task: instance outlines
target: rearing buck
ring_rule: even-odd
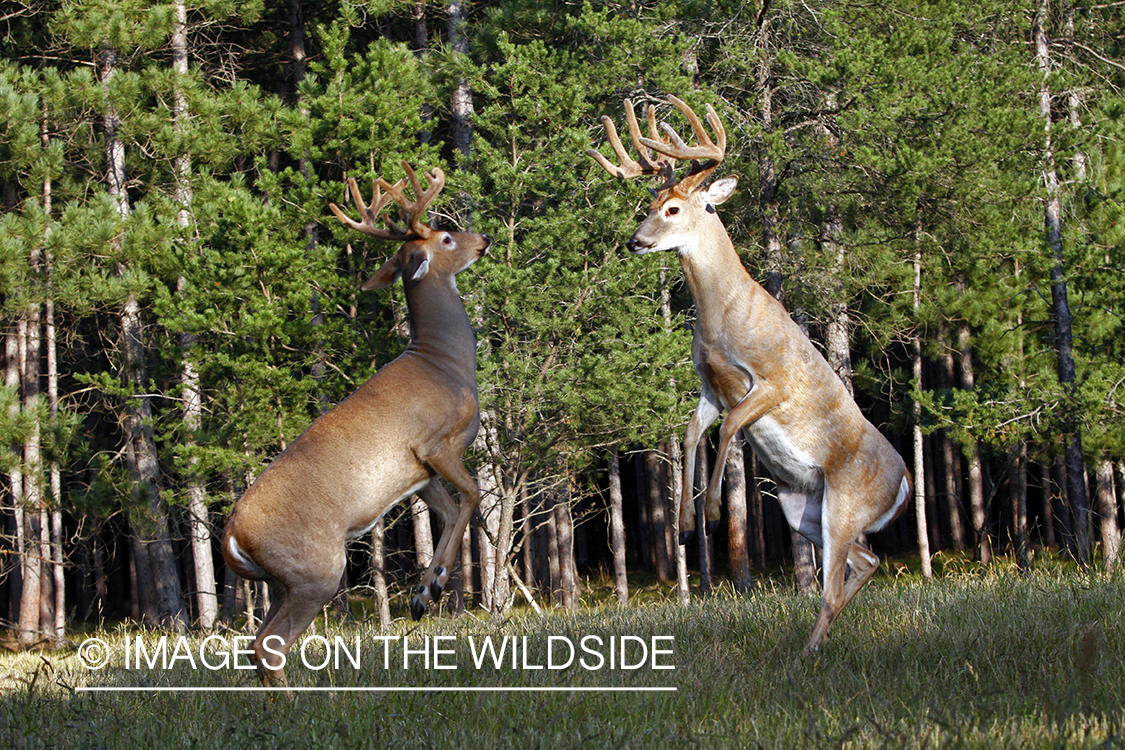
[[[354,178],[347,183],[363,220],[354,221],[333,203],[330,209],[345,225],[374,237],[404,243],[361,287],[366,290],[386,288],[402,276],[413,334],[405,351],[333,409],[320,417],[268,466],[237,503],[223,535],[222,551],[228,566],[245,578],[268,581],[272,603],[253,644],[255,664],[262,681],[285,683],[284,654],[337,591],[345,566],[345,541],[366,534],[383,514],[416,492],[441,518],[444,530],[410,607],[413,617],[419,620],[429,602],[440,597],[471,515],[481,500],[478,486],[461,461],[479,428],[475,338],[453,277],[486,253],[491,241],[487,235],[436,231],[423,221],[424,214],[445,183],[441,169],[433,169],[424,192],[412,168],[403,161],[416,200],[404,197],[405,178],[392,185],[381,178],[374,182],[372,203],[365,205]],[[376,227],[376,216],[393,201],[405,214],[405,227],[385,216],[386,228]],[[436,479],[447,479],[464,496],[460,509]]]
[[[680,543],[688,542],[694,531],[694,477],[699,439],[724,409],[729,411],[721,425],[718,453],[706,492],[707,530],[718,524],[723,470],[730,445],[740,429],[777,484],[780,503],[791,527],[823,549],[823,604],[805,651],[816,650],[843,607],[872,576],[880,559],[857,542],[861,534],[881,529],[901,512],[911,491],[904,461],[882,434],[866,420],[836,374],[780,304],[747,274],[715,209],[733,194],[738,178],[729,176],[704,186],[704,181],[725,157],[726,132],[714,109],[708,104],[706,117],[717,137],[713,142],[697,115],[683,101],[671,96],[669,101],[689,119],[698,145],[688,146],[666,122],[659,133],[651,105],[646,112],[650,137],[642,137],[631,101],[625,100],[626,121],[639,159],[630,159],[610,118],[602,117],[607,137],[622,166],[615,166],[595,149],[585,152],[613,175],[625,179],[654,174],[665,179],[641,224],[626,245],[635,254],[676,249],[697,310],[691,357],[702,380],[701,398],[686,431],[683,491],[679,507]],[[674,175],[675,160],[692,160],[688,173],[677,182]]]

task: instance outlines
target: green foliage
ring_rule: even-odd
[[[472,83],[481,99],[475,120],[474,172],[467,192],[475,197],[473,224],[494,237],[491,263],[481,264],[472,282],[463,284],[480,325],[482,408],[496,417],[504,470],[512,477],[548,470],[562,460],[581,467],[597,456],[600,447],[666,435],[688,415],[683,398],[694,377],[686,365],[690,338],[677,319],[668,327],[660,314],[658,261],[624,259],[623,243],[632,230],[622,217],[630,215],[637,186],[614,183],[582,153],[601,137],[597,114],[620,111],[623,67],[655,90],[675,90],[687,85],[675,42],[637,19],[589,4],[562,6],[506,2],[491,11],[481,28],[478,67]]]

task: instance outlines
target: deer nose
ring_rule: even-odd
[[[635,253],[637,250],[639,243],[635,237],[631,237],[626,243],[626,247],[630,252]]]

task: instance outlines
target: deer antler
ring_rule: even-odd
[[[627,98],[624,102],[627,126],[632,141],[637,150],[640,161],[632,160],[623,146],[613,121],[607,115],[601,118],[611,146],[621,162],[621,167],[615,166],[599,152],[594,149],[588,149],[585,153],[592,158],[611,174],[622,179],[631,179],[644,175],[665,175],[666,186],[671,186],[675,181],[673,171],[674,159],[651,156],[643,143],[666,145],[664,139],[660,138],[653,107],[650,105],[645,109],[651,138],[642,138],[632,102]]]
[[[373,181],[373,196],[370,205],[365,205],[354,178],[348,178],[349,193],[362,214],[362,221],[358,222],[348,217],[336,203],[330,203],[329,207],[340,221],[351,228],[377,238],[399,241],[428,238],[433,230],[422,218],[429,206],[444,187],[445,179],[443,171],[437,167],[426,175],[429,185],[425,191],[421,190],[420,182],[412,167],[403,160],[402,165],[408,176],[415,198],[413,202],[404,197],[403,190],[407,183],[407,178],[401,179],[392,185],[381,177]],[[376,227],[376,219],[380,212],[393,201],[406,216],[407,227],[403,227],[387,216],[382,217],[387,228]]]
[[[585,152],[613,175],[627,179],[650,174],[664,174],[666,179],[663,189],[674,187],[681,192],[691,192],[723,161],[726,144],[726,132],[715,110],[710,104],[706,105],[706,118],[717,135],[715,141],[708,135],[700,119],[688,105],[675,96],[669,96],[669,101],[687,117],[699,146],[689,146],[668,123],[660,123],[665,136],[659,136],[651,104],[647,109],[650,137],[641,136],[631,101],[625,100],[625,114],[631,138],[639,153],[640,161],[634,161],[627,155],[611,119],[603,116],[602,120],[610,143],[622,163],[622,167],[615,167],[596,150],[590,149]],[[673,170],[676,160],[693,160],[693,165],[689,172],[678,184],[675,180]],[[664,158],[649,156],[648,149],[654,150]],[[708,159],[703,165],[697,162],[702,159]]]

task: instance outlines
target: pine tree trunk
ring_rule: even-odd
[[[936,445],[937,439],[932,436],[924,441],[925,491],[925,497],[930,500],[926,503],[927,523],[931,551],[943,549],[939,516],[936,500],[940,495],[937,488],[936,478],[937,472]],[[929,378],[933,379],[934,375],[931,363]]]
[[[470,156],[473,131],[471,120],[474,113],[474,106],[472,98],[472,91],[467,81],[460,80],[453,91],[451,104],[453,119],[452,131],[454,148],[466,159]],[[468,53],[468,38],[465,32],[467,21],[467,0],[452,0],[447,4],[448,18],[448,35],[450,47],[456,55],[464,55]]]
[[[426,5],[425,0],[416,0],[412,13],[413,31],[413,48],[418,57],[425,58],[430,48],[428,36]],[[421,115],[423,123],[430,123],[433,118],[433,107],[428,103],[422,103],[421,108]],[[433,132],[428,128],[419,134],[419,142],[423,144],[430,144],[433,140]]]
[[[1114,463],[1117,479],[1117,486],[1120,490],[1118,496],[1118,508],[1125,507],[1125,461],[1116,461]],[[1122,552],[1119,548],[1118,555],[1118,563],[1122,563]],[[1125,518],[1121,518],[1119,513],[1119,520],[1125,521]],[[1118,526],[1120,532],[1122,526],[1120,522]]]
[[[204,485],[197,473],[198,458],[193,457],[188,460],[186,479],[188,503],[187,520],[191,542],[196,601],[199,625],[206,629],[212,628],[218,617],[218,597],[212,549],[208,507]],[[202,396],[200,379],[194,363],[196,336],[188,331],[180,334],[182,400],[185,447],[190,454],[202,423]],[[190,115],[184,85],[188,72],[187,11],[182,0],[173,3],[174,21],[171,39],[174,79],[172,112],[174,133],[183,134]],[[186,236],[190,231],[193,194],[190,180],[192,170],[191,155],[185,152],[175,156],[173,164],[174,186],[173,197],[177,207],[177,225]],[[181,297],[185,294],[186,279],[182,276],[178,281],[177,290]]]
[[[49,541],[51,577],[54,596],[51,634],[56,647],[63,645],[65,639],[66,621],[66,605],[64,567],[62,543],[62,478],[58,456],[52,456],[48,468]],[[44,302],[44,338],[47,384],[48,414],[52,429],[58,425],[59,413],[59,383],[57,359],[57,333],[53,300],[52,265],[49,251],[44,251],[44,272],[46,280],[46,298]],[[50,223],[52,211],[53,186],[51,177],[47,175],[43,179],[42,193],[43,211],[48,220],[48,226],[45,232],[45,240],[49,240],[52,231]],[[46,153],[50,146],[50,124],[47,109],[44,103],[40,132],[41,146]]]
[[[467,611],[472,605],[474,586],[474,572],[472,534],[471,525],[466,528],[460,547],[460,565],[455,590],[457,594],[457,601],[452,603],[453,612],[462,613]]]
[[[854,398],[854,387],[852,379],[852,364],[850,350],[850,318],[846,301],[843,297],[842,283],[835,282],[837,299],[833,300],[828,310],[829,316],[825,332],[826,359],[845,386],[849,394]],[[842,231],[842,222],[833,210],[822,228],[821,244],[826,254],[831,258],[833,263],[832,272],[835,279],[840,279],[845,272],[845,259],[843,245],[835,241]]]
[[[384,552],[386,527],[382,517],[377,522],[370,533],[371,551],[370,559],[373,593],[381,630],[385,630],[390,626],[391,620],[388,592],[385,573],[385,556]]]
[[[1063,256],[1061,189],[1055,166],[1051,129],[1052,111],[1049,79],[1053,66],[1046,29],[1049,7],[1047,0],[1042,0],[1036,17],[1034,31],[1037,63],[1044,81],[1039,93],[1039,113],[1044,122],[1045,141],[1043,174],[1046,191],[1044,206],[1046,243],[1054,261],[1050,271],[1052,308],[1058,377],[1066,396],[1063,404],[1064,458],[1067,468],[1067,493],[1072,508],[1077,561],[1084,567],[1090,565],[1091,555],[1089,499],[1084,479],[1086,474],[1082,448],[1082,436],[1076,413],[1076,370],[1073,354],[1072,314],[1070,310]]]
[[[416,495],[412,495],[407,503],[410,512],[416,562],[416,567],[424,572],[432,562],[434,551],[430,512],[428,506]],[[436,477],[433,481],[440,481]]]
[[[939,432],[941,449],[944,485],[945,507],[949,527],[950,543],[954,550],[961,551],[966,549],[964,529],[962,521],[961,462],[948,431],[943,430]],[[938,336],[943,345],[939,371],[939,388],[947,390],[954,388],[955,376],[955,361],[952,348],[945,344],[951,340],[948,324],[940,319]]]
[[[673,435],[669,440],[669,449],[661,453],[669,457],[668,469],[670,481],[660,486],[658,501],[665,503],[659,506],[663,519],[661,526],[664,538],[658,541],[665,557],[665,566],[674,565],[677,587],[677,596],[680,602],[686,604],[690,598],[685,547],[679,543],[679,505],[681,500],[684,469],[682,443]],[[670,332],[672,328],[671,295],[666,261],[662,260],[659,275],[659,284],[661,299],[661,312],[665,331]],[[676,392],[677,384],[674,378],[670,378],[668,385],[670,392]],[[657,506],[653,505],[654,519]],[[658,533],[654,522],[654,534]]]
[[[674,436],[668,441],[668,451],[670,455],[669,473],[671,480],[670,492],[662,492],[662,498],[669,504],[665,507],[666,521],[664,525],[665,533],[664,547],[671,551],[671,556],[675,566],[678,600],[685,605],[689,602],[690,593],[685,545],[679,544],[678,512],[678,504],[681,497],[683,476],[683,462],[681,444]]]
[[[1097,463],[1096,478],[1099,528],[1103,553],[1103,566],[1108,571],[1114,571],[1120,562],[1121,546],[1121,534],[1117,524],[1118,502],[1114,485],[1113,462],[1104,457]]]
[[[509,571],[510,559],[514,535],[515,492],[511,488],[500,487],[498,527],[496,533],[496,542],[493,563],[494,574],[492,599],[493,603],[492,612],[494,616],[500,616],[507,612],[513,600],[512,583]]]
[[[12,567],[10,578],[11,583],[8,606],[8,621],[19,622],[19,606],[22,596],[23,569],[25,561],[24,515],[23,446],[14,442],[9,448],[13,454],[10,466],[7,472],[11,497],[11,523],[10,536],[14,541],[17,564]],[[18,420],[21,407],[18,396],[21,392],[22,366],[20,352],[25,322],[21,318],[5,332],[5,385],[14,396],[9,407],[9,418],[13,423]]]
[[[924,579],[932,579],[932,571],[926,510],[926,490],[925,453],[922,426],[922,409],[920,401],[915,400],[913,406],[913,432],[915,512],[922,575]],[[919,205],[915,235],[914,276],[913,281],[913,308],[916,321],[921,320],[921,290],[922,268],[921,243],[922,231],[922,211]],[[919,392],[923,390],[923,360],[921,323],[916,323],[912,336],[913,374],[915,386]]]
[[[1043,502],[1043,514],[1044,518],[1043,525],[1044,544],[1049,548],[1056,549],[1058,544],[1055,529],[1055,514],[1054,510],[1056,490],[1051,477],[1051,469],[1049,464],[1041,464],[1040,469],[1040,483]]]
[[[42,557],[40,565],[41,581],[39,604],[39,615],[40,631],[46,639],[54,640],[54,578],[50,563],[51,559],[50,532],[50,516],[47,507],[42,505],[39,512],[39,537],[38,544]]]
[[[666,524],[665,501],[665,487],[659,455],[655,450],[644,451],[645,476],[648,499],[647,505],[651,531],[650,540],[655,570],[658,580],[664,582],[671,580],[671,569],[665,529]]]
[[[545,558],[543,566],[543,578],[545,578],[552,603],[557,606],[563,605],[564,599],[561,582],[562,578],[559,537],[557,505],[561,502],[552,490],[547,490],[541,496],[544,502],[545,522],[543,526],[544,543],[541,545]]]
[[[971,521],[977,538],[977,558],[982,566],[987,566],[991,563],[992,555],[988,511],[985,505],[982,462],[979,447],[975,441],[963,446],[963,450],[969,463],[968,470]],[[975,377],[970,343],[971,335],[968,325],[963,323],[959,328],[958,337],[961,360],[961,387],[968,392],[975,388]],[[963,287],[964,281],[959,279],[958,284]]]
[[[57,458],[53,457],[49,466],[50,512],[50,536],[51,558],[54,586],[54,621],[53,638],[58,646],[65,640],[66,624],[66,605],[63,548],[63,520],[61,507],[62,495],[61,470]],[[45,310],[48,380],[48,397],[50,417],[53,423],[57,423],[59,408],[56,334],[54,320],[54,308],[52,300],[48,298]]]
[[[617,449],[613,448],[609,452],[608,465],[609,491],[609,516],[614,573],[614,589],[617,602],[620,606],[626,606],[628,602],[628,583],[626,559],[626,537],[623,512],[623,495],[622,491],[619,455]]]
[[[43,495],[44,477],[40,439],[42,428],[39,416],[40,386],[40,365],[42,354],[41,327],[41,307],[36,301],[26,307],[21,324],[23,336],[19,352],[21,368],[22,402],[27,428],[23,446],[23,501],[24,527],[23,588],[21,592],[18,641],[25,649],[38,642],[46,630],[53,628],[53,621],[41,621],[42,607],[44,562],[51,559],[49,548],[44,543],[48,530],[42,522],[47,512]],[[29,276],[42,276],[44,260],[41,249],[34,247],[29,257]]]
[[[1030,570],[1030,540],[1028,524],[1027,495],[1027,468],[1028,462],[1027,443],[1020,439],[1012,450],[1011,459],[1012,481],[1013,528],[1016,563],[1020,570]]]
[[[749,526],[753,561],[758,570],[764,570],[768,556],[765,529],[766,524],[762,493],[758,473],[758,462],[756,456],[751,449],[749,458],[751,470],[748,479]]]
[[[39,362],[41,354],[39,307],[31,304],[24,313],[24,343],[20,352],[23,369],[23,409],[28,425],[23,447],[24,467],[23,471],[24,531],[23,589],[21,593],[18,641],[26,648],[36,643],[41,639],[45,624],[41,622],[43,561],[50,558],[41,544],[44,530],[42,525],[43,507],[40,436],[41,426],[38,418],[39,382]]]
[[[520,523],[520,553],[523,579],[526,585],[534,589],[537,585],[535,566],[535,539],[534,528],[537,523],[532,509],[531,492],[527,482],[523,482],[520,491],[520,510],[521,514]]]
[[[817,587],[817,568],[814,545],[802,536],[794,529],[790,529],[791,547],[791,553],[793,558],[795,579],[798,590],[805,593],[809,593],[815,591]]]
[[[560,502],[555,503],[554,512],[555,516],[562,604],[567,609],[577,609],[581,596],[574,549],[574,529],[568,490],[563,493]]]
[[[100,618],[108,610],[109,595],[104,546],[104,542],[99,534],[95,534],[91,541],[91,552],[93,569],[94,601],[95,610]]]
[[[747,500],[747,485],[745,469],[743,442],[739,439],[732,441],[724,471],[724,475],[728,512],[728,550],[732,583],[737,592],[742,593],[749,591],[753,584],[747,536],[748,517]]]
[[[499,491],[495,484],[495,478],[488,470],[481,470],[478,477],[482,499],[479,508],[484,524],[478,528],[477,538],[479,553],[479,564],[481,583],[481,604],[487,611],[495,613],[497,604],[494,599],[495,581],[498,574],[496,567],[496,546],[493,541],[498,539],[501,512]]]
[[[134,511],[131,523],[136,537],[134,549],[146,564],[137,564],[137,575],[150,576],[156,593],[153,615],[160,624],[180,631],[187,628],[187,613],[182,600],[180,583],[169,536],[168,519],[161,495],[160,472],[152,424],[151,402],[148,393],[146,353],[140,307],[134,293],[129,291],[119,313],[123,378],[135,395],[123,406],[122,429],[126,445],[125,458],[133,480]],[[131,212],[125,182],[125,146],[117,136],[121,123],[117,113],[107,96],[103,115],[108,189],[123,222]],[[116,74],[117,57],[115,50],[103,50],[99,62],[99,75],[103,87],[108,89]],[[122,277],[127,270],[120,262],[116,272]]]
[[[710,536],[706,532],[705,504],[704,499],[710,474],[706,440],[698,445],[698,472],[699,492],[696,496],[695,510],[696,520],[696,533],[698,560],[700,575],[700,594],[704,596],[710,595],[712,591],[711,551]]]
[[[765,263],[765,277],[763,285],[769,293],[781,301],[784,273],[784,262],[780,228],[780,208],[778,194],[778,184],[775,164],[766,144],[759,146],[757,157],[759,172],[759,209],[762,226]],[[770,18],[763,12],[759,29],[758,41],[761,52],[757,68],[758,108],[757,114],[763,131],[767,133],[772,131],[772,82],[769,69],[773,59],[770,49]]]
[[[1056,459],[1052,465],[1052,479],[1055,491],[1054,496],[1056,502],[1055,509],[1055,517],[1057,521],[1060,540],[1059,551],[1064,551],[1076,559],[1078,556],[1069,496],[1068,471],[1065,459]]]
[[[635,481],[638,495],[636,525],[638,540],[638,555],[642,568],[652,570],[656,569],[655,550],[651,532],[651,510],[648,490],[647,453],[642,453],[641,459],[633,461]]]

